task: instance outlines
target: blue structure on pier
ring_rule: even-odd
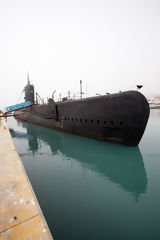
[[[30,101],[26,101],[28,102],[25,102],[18,104],[7,107],[6,108],[6,112],[9,112],[24,108],[32,105]]]

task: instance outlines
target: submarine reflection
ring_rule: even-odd
[[[74,135],[50,129],[29,123],[15,120],[21,123],[22,127],[26,128],[27,132],[26,136],[23,135],[28,141],[30,150],[33,154],[37,152],[40,147],[40,139],[48,145],[49,145],[53,155],[57,154],[57,152],[61,152],[64,155],[70,158],[72,158],[84,164],[82,165],[97,172],[110,180],[114,183],[135,196],[136,202],[141,194],[146,192],[147,186],[147,178],[142,156],[140,151],[138,147],[129,147],[121,145],[104,142]],[[23,138],[21,134],[14,132],[13,137]]]

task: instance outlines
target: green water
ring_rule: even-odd
[[[148,239],[153,240],[160,239],[160,110],[152,110],[146,131],[138,147],[130,147],[104,142],[60,132],[29,123],[17,121],[12,118],[8,119],[8,124],[12,134],[14,142],[20,155],[24,165],[52,234],[55,240],[102,240],[106,239],[113,240]]]

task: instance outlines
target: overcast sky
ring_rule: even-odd
[[[112,93],[125,90],[136,89],[136,84],[143,84],[144,86],[141,92],[145,94],[160,93],[160,0],[25,0],[0,0],[0,94],[0,108],[17,103],[19,97],[23,89],[27,82],[27,73],[29,73],[31,82],[35,85],[35,88],[42,98],[46,98],[52,95],[52,91],[56,90],[55,98],[59,98],[59,92],[63,97],[67,95],[69,89],[72,95],[78,96],[80,78],[83,82],[83,90],[86,96],[91,96],[97,93],[102,94],[108,92]],[[20,102],[25,101],[22,97]]]

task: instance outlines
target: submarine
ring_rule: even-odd
[[[62,101],[54,101],[54,98],[49,98],[47,103],[39,104],[37,98],[38,94],[34,92],[34,86],[28,79],[28,82],[24,89],[25,95],[25,102],[31,102],[32,104],[24,109],[17,110],[14,114],[15,118],[58,130],[87,137],[94,138],[100,140],[123,144],[130,146],[137,146],[139,143],[144,133],[148,121],[150,110],[148,102],[144,95],[137,91],[132,90],[111,94],[78,99],[62,99]]]

